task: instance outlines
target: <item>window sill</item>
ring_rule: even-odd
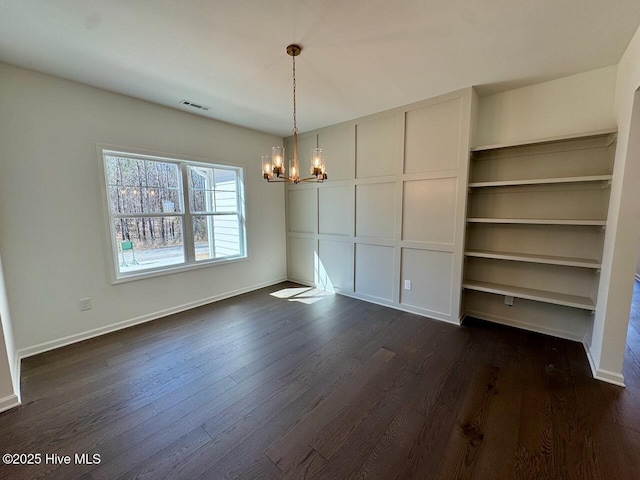
[[[152,270],[151,269],[139,272],[123,274],[115,274],[111,282],[112,285],[130,282],[145,279],[157,277],[199,269],[221,265],[225,265],[249,260],[249,255],[244,255],[246,256],[203,261],[196,263],[178,265],[174,267],[168,267]]]

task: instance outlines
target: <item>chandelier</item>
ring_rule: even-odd
[[[296,103],[296,82],[295,57],[300,55],[302,49],[299,45],[291,44],[286,49],[287,54],[292,57],[293,73],[293,159],[289,161],[289,176],[286,175],[285,166],[285,151],[284,147],[278,146],[272,147],[272,151],[271,155],[262,155],[262,170],[263,178],[270,182],[286,182],[290,183],[311,182],[322,182],[327,179],[326,168],[321,148],[312,148],[311,155],[310,177],[301,178],[300,173],[298,157]]]

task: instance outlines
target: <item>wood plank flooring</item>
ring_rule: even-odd
[[[640,478],[640,289],[637,285],[624,372],[628,387],[624,389],[593,380],[581,344],[468,319],[462,328],[341,296],[330,295],[285,283],[26,359],[23,363],[23,406],[0,415],[0,453],[41,453],[42,463],[28,466],[0,465],[0,478],[101,479],[452,479],[625,479]],[[84,453],[101,455],[99,464],[50,464],[44,454],[71,455]],[[273,292],[289,294],[291,298],[278,298]]]

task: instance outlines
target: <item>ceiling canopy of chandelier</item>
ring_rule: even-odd
[[[289,160],[289,172],[286,176],[285,163],[285,149],[281,146],[276,146],[272,147],[271,155],[262,155],[262,170],[263,178],[270,182],[286,182],[290,183],[311,182],[322,182],[327,179],[327,173],[324,159],[321,148],[312,148],[311,155],[310,177],[301,178],[298,159],[297,126],[296,93],[296,80],[295,57],[300,55],[302,48],[298,45],[292,44],[287,47],[286,52],[292,57],[293,71],[293,159]]]

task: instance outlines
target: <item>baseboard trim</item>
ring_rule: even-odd
[[[14,357],[14,364],[15,368],[13,373],[14,377],[13,379],[14,383],[14,390],[18,399],[18,402],[21,403],[21,358],[18,352],[16,350]]]
[[[615,385],[622,387],[626,387],[624,382],[624,378],[622,374],[603,369],[599,369],[597,368],[589,346],[588,346],[586,342],[582,342],[583,344],[593,377],[598,380]]]
[[[476,311],[467,311],[464,316],[472,317],[500,324],[534,332],[574,341],[581,342],[582,344],[583,336],[564,331],[519,321],[499,316]]]
[[[460,326],[460,322],[452,318],[448,318],[442,314],[428,310],[405,306],[394,302],[366,295],[359,294],[355,292],[337,288],[333,288],[332,292],[336,294],[378,305],[409,313],[415,314],[424,317],[458,326]],[[303,280],[290,277],[289,276],[288,281],[315,288],[323,289],[308,280]]]
[[[0,413],[5,411],[16,407],[20,405],[21,403],[17,395],[13,394],[15,395],[10,395],[0,399]]]
[[[598,380],[626,388],[623,375],[617,373],[602,369],[598,369],[594,377]]]
[[[451,318],[449,318],[437,312],[430,311],[425,309],[421,309],[391,302],[387,302],[383,300],[378,300],[374,297],[358,294],[354,292],[335,292],[342,295],[375,304],[391,308],[397,310],[421,316],[427,318],[447,323],[458,326],[460,326],[459,322]]]
[[[280,283],[286,281],[287,277],[284,277],[253,285],[232,291],[223,293],[202,299],[148,314],[106,326],[54,340],[18,350],[17,354],[18,358],[18,366],[22,359],[75,343],[144,323],[160,318],[229,298]]]

